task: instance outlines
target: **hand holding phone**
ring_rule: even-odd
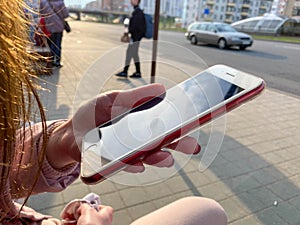
[[[88,132],[83,139],[82,146],[81,179],[86,183],[96,183],[112,175],[134,163],[138,163],[142,160],[146,160],[150,153],[152,154],[159,149],[168,146],[176,140],[186,135],[193,130],[219,116],[231,110],[254,97],[264,89],[264,81],[254,76],[223,65],[217,65],[206,70],[171,88],[163,94],[157,95],[149,101],[145,102],[122,114],[118,109],[114,119]]]
[[[74,135],[77,139],[77,144],[82,144],[81,138],[97,124],[103,124],[107,125],[118,119],[118,115],[124,115],[124,113],[133,112],[139,108],[140,110],[148,108],[158,103],[160,100],[155,101],[157,96],[163,96],[166,90],[162,84],[152,84],[144,86],[124,91],[117,91],[107,92],[100,95],[82,105],[78,111],[77,111],[72,120]],[[144,171],[144,164],[152,165],[154,164],[158,167],[170,167],[173,163],[173,159],[170,153],[168,152],[156,150],[156,151],[146,157],[142,160],[138,160],[130,165],[134,165],[132,166],[126,167],[124,171],[137,173]],[[200,147],[194,139],[187,137],[181,141],[180,147],[173,143],[170,147],[170,149],[179,149],[186,152],[188,154],[196,153],[200,151]],[[146,105],[142,104],[150,101],[154,104],[145,106]]]

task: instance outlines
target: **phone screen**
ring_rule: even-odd
[[[84,154],[82,158],[84,165],[82,173],[87,176],[97,173],[101,167],[105,166],[109,162],[113,160],[119,159],[123,156],[129,154],[137,149],[142,149],[156,141],[157,145],[161,144],[156,140],[161,140],[166,136],[195,120],[205,113],[209,113],[212,108],[244,90],[243,88],[217,77],[206,71],[205,71],[169,89],[161,101],[152,107],[146,105],[153,105],[153,103],[149,102],[142,106],[143,110],[139,111],[135,110],[120,119],[105,126],[100,127],[97,134],[99,139],[96,144],[89,145],[87,149],[83,149]]]

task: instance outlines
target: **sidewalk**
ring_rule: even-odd
[[[152,185],[138,186],[131,186],[120,184],[122,176],[134,183],[135,176],[122,175],[117,176],[118,182],[108,180],[96,185],[88,186],[82,183],[79,179],[64,191],[60,193],[46,193],[31,197],[29,203],[35,209],[51,215],[58,216],[64,205],[74,198],[80,198],[90,192],[94,192],[100,195],[103,204],[112,206],[115,211],[113,225],[126,225],[135,219],[182,197],[194,195],[212,198],[218,201],[226,210],[231,225],[300,225],[300,133],[299,129],[300,121],[300,99],[289,96],[267,89],[256,99],[229,113],[226,118],[226,129],[221,148],[216,157],[206,170],[200,172],[199,163],[205,152],[211,130],[211,124],[200,130],[201,154],[190,159],[184,168],[170,178]],[[95,77],[89,77],[87,70],[99,74],[97,79],[104,81],[106,85],[103,90],[121,89],[149,83],[149,78],[125,81],[113,76],[103,74],[99,69],[89,68],[92,62],[114,46],[98,39],[90,39],[89,44],[74,48],[74,34],[64,36],[63,51],[64,68],[55,69],[53,75],[40,77],[47,82],[41,82],[42,86],[47,88],[52,92],[43,92],[41,96],[47,109],[48,119],[68,118],[73,113],[74,97],[78,92],[77,87],[83,75],[87,76],[84,82],[96,82]],[[166,65],[160,64],[158,68],[161,74],[167,75],[170,68]],[[82,92],[88,95],[94,91],[92,86]],[[180,75],[171,78],[172,80],[181,79]],[[113,58],[111,63],[115,63]]]

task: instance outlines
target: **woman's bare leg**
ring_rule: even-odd
[[[158,225],[156,224],[165,225],[227,225],[227,217],[225,212],[221,205],[215,201],[211,199],[199,197],[187,197],[176,201],[168,205],[142,217],[132,223],[131,225]]]

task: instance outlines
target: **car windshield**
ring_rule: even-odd
[[[229,25],[225,24],[217,24],[215,25],[218,31],[221,32],[237,32],[234,28]]]

